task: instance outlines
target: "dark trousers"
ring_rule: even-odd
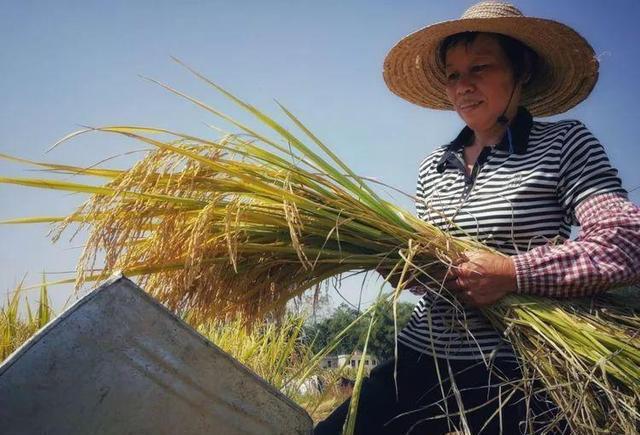
[[[522,375],[516,362],[497,358],[489,368],[481,361],[444,360],[421,354],[401,345],[399,351],[396,372],[394,359],[386,362],[373,369],[369,377],[363,381],[356,421],[356,434],[417,434],[440,435],[467,427],[472,434],[498,434],[513,435],[531,433],[569,433],[566,428],[545,432],[544,427],[554,413],[554,407],[550,402],[533,398],[523,392],[521,381]],[[341,405],[325,420],[317,425],[314,431],[315,435],[340,434],[350,405],[348,400]],[[397,384],[393,377],[397,372]]]

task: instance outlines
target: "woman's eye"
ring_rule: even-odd
[[[474,72],[479,72],[485,70],[487,66],[486,64],[478,64],[480,65],[476,65],[472,66],[471,70]]]
[[[446,77],[449,82],[454,81],[458,79],[459,75],[458,73],[448,73]]]

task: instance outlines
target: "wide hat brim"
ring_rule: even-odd
[[[399,96],[419,106],[442,110],[454,110],[446,95],[444,68],[438,58],[438,48],[444,38],[457,33],[471,31],[500,33],[521,41],[537,53],[539,58],[534,77],[523,87],[521,102],[534,116],[549,116],[562,113],[574,107],[588,96],[597,82],[599,64],[592,47],[583,37],[570,27],[552,20],[521,16],[516,17],[466,18],[443,22],[428,26],[409,35],[401,40],[390,50],[385,59],[383,73],[384,79],[390,90]]]

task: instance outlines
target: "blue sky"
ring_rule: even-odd
[[[58,139],[82,125],[144,124],[215,137],[205,123],[221,125],[216,119],[139,77],[145,75],[165,81],[234,115],[239,115],[229,104],[169,59],[175,55],[238,95],[275,115],[274,98],[286,105],[360,174],[375,177],[412,194],[418,162],[435,147],[449,141],[463,125],[455,113],[426,110],[405,102],[388,91],[381,77],[382,63],[387,50],[403,36],[428,24],[458,17],[473,1],[199,1],[69,1],[47,2],[0,0],[0,152],[33,159],[88,165],[107,157],[140,148],[138,144],[106,136],[88,136],[68,143],[45,155],[46,149]],[[586,123],[605,146],[628,190],[640,185],[639,152],[636,128],[640,113],[640,88],[635,78],[640,68],[639,28],[640,2],[630,0],[613,2],[532,0],[514,2],[524,13],[570,24],[591,42],[600,60],[600,80],[590,98],[572,111],[554,118],[577,118]],[[29,282],[37,281],[40,272],[72,271],[82,239],[71,242],[66,238],[51,246],[45,225],[28,226],[0,226],[0,295],[14,286],[27,272]],[[1,218],[65,214],[82,201],[81,196],[0,185]],[[0,161],[0,176],[35,176],[19,165]],[[348,280],[341,292],[356,301],[361,281]],[[58,304],[67,298],[69,288],[51,289]],[[134,157],[127,157],[114,161],[113,166],[125,167]],[[630,194],[635,203],[640,200],[640,189]],[[396,201],[412,206],[398,197]]]

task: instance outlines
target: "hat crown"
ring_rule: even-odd
[[[515,17],[523,17],[522,12],[514,6],[508,3],[491,1],[485,1],[474,5],[467,9],[461,17],[461,19],[490,18]]]

